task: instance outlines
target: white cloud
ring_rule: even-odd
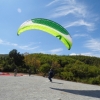
[[[13,46],[18,46],[18,44],[14,43],[10,44]]]
[[[93,51],[100,51],[100,39],[91,39],[87,41],[85,45],[85,47],[86,47],[92,50]]]
[[[61,48],[57,48],[59,49],[55,49],[48,51],[52,54],[56,54],[64,50]]]
[[[11,43],[7,41],[5,41],[1,39],[0,40],[0,44],[2,45],[6,45],[11,46],[25,50],[33,50],[39,48],[39,46],[31,47],[33,43],[31,43],[27,45],[22,46],[15,43]]]
[[[59,1],[60,0],[55,0],[46,5],[47,6],[49,6]]]
[[[49,16],[51,18],[63,17],[65,16],[72,15],[73,23],[72,20],[68,20],[71,22],[65,26],[65,28],[75,26],[79,26],[77,27],[81,26],[85,26],[88,31],[93,31],[97,28],[95,27],[96,23],[95,22],[99,20],[99,18],[97,14],[93,13],[92,12],[87,4],[80,2],[82,1],[74,0],[54,0],[54,1],[49,3],[48,5],[51,6],[53,6],[53,11],[51,8],[52,12]],[[73,21],[77,19],[78,19],[78,21]],[[68,23],[68,22],[69,21],[65,22]]]
[[[65,24],[65,28],[66,28],[74,26],[84,26],[90,31],[91,31],[95,30],[94,23],[90,23],[83,20],[77,20],[79,21],[75,21],[70,23],[66,25]]]
[[[21,13],[23,11],[19,8],[17,9],[18,13]]]
[[[0,39],[0,44],[4,43],[2,42],[4,41]]]
[[[81,54],[72,53],[69,55],[77,55],[75,56],[79,55],[90,56],[96,56],[94,54],[90,52],[85,52],[87,53],[79,53]]]
[[[50,6],[54,4],[58,5],[58,7],[56,7],[51,17],[58,17],[65,16],[69,14],[74,14],[72,15],[79,16],[86,17],[87,13],[86,8],[86,6],[78,2],[75,1],[77,0],[56,0],[54,1],[49,3],[48,5]]]
[[[72,54],[68,54],[71,55],[78,55],[75,53],[70,53]]]
[[[81,53],[81,55],[88,56],[92,56],[94,55],[90,52],[86,52],[88,53]]]
[[[26,50],[33,50],[39,48],[39,46],[33,47],[32,48],[28,46],[17,46],[21,49]]]
[[[74,34],[73,37],[88,37],[88,34]]]

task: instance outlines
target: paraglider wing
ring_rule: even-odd
[[[27,30],[35,29],[44,31],[51,34],[56,37],[64,43],[64,44],[68,49],[69,51],[71,49],[72,43],[72,39],[70,35],[66,29],[59,24],[51,20],[46,19],[42,18],[37,18],[33,19],[26,21],[20,26],[18,30],[17,35],[19,35],[23,32]]]

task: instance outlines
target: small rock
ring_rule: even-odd
[[[58,100],[61,100],[61,98],[58,98]]]

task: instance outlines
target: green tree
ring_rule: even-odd
[[[50,66],[48,63],[43,64],[40,68],[40,70],[43,74],[44,73],[43,77],[44,76],[47,74],[51,67]]]
[[[23,66],[24,64],[24,56],[18,52],[16,51],[18,50],[14,49],[10,51],[9,54],[10,59],[12,59],[12,60],[15,64],[15,65],[19,66]]]

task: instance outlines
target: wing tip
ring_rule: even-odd
[[[17,35],[18,36],[19,36],[18,32]]]

